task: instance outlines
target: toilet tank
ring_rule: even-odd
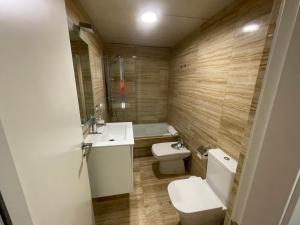
[[[236,160],[235,160],[220,149],[210,149],[208,152],[208,156],[207,173],[206,178],[207,182],[212,189],[223,203],[227,207],[234,177],[236,170],[237,164]]]

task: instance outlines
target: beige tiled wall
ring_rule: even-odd
[[[105,55],[112,56],[122,56],[124,59],[124,69],[126,90],[125,95],[126,109],[120,109],[119,78],[119,64],[117,63],[112,66],[111,77],[115,80],[111,82],[112,92],[114,100],[114,115],[112,118],[113,121],[132,121],[136,123],[167,122],[167,109],[168,87],[169,66],[170,54],[170,49],[166,48],[147,47],[139,46],[133,46],[118,44],[109,44],[105,46]]]
[[[221,148],[237,159],[242,149],[243,136],[248,123],[252,100],[255,94],[255,88],[258,77],[264,54],[264,47],[266,43],[268,29],[270,24],[270,16],[273,0],[247,0],[238,2],[225,9],[208,21],[196,32],[175,47],[171,64],[171,70],[169,78],[169,90],[168,121],[177,128],[192,151],[191,173],[204,176],[206,164],[197,158],[195,149],[200,145],[204,145]],[[260,24],[259,30],[248,33],[243,32],[243,26],[252,23]]]
[[[260,65],[253,96],[247,123],[242,139],[242,146],[238,162],[237,171],[234,179],[234,183],[232,189],[230,199],[224,225],[230,225],[230,219],[234,203],[238,188],[243,166],[244,160],[246,156],[246,153],[251,130],[253,124],[259,98],[261,92],[262,84],[267,64],[273,38],[274,30],[275,32],[276,22],[281,4],[281,0],[274,0],[273,7],[270,17],[269,28],[268,26],[267,36]]]

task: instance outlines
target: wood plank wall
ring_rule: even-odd
[[[114,121],[131,121],[135,123],[167,122],[167,110],[168,88],[169,65],[170,57],[170,49],[168,48],[147,47],[118,44],[107,44],[105,47],[105,55],[110,56],[122,56],[124,59],[126,94],[125,92],[126,106],[125,110],[120,108],[119,79],[119,63],[115,63],[111,70],[111,75],[110,79],[114,79],[111,83],[111,92],[114,100],[113,111],[114,111],[112,119]]]
[[[103,44],[100,36],[97,32],[93,33],[86,32],[82,32],[81,37],[88,46],[89,57],[91,74],[92,81],[94,109],[98,106],[102,105],[102,107],[97,113],[98,116],[100,116],[106,120],[108,120],[106,100],[106,94],[104,82],[104,74],[102,68]],[[66,8],[67,13],[68,17],[73,23],[78,25],[80,21],[81,22],[91,23],[91,20],[83,9],[78,0],[65,0]]]
[[[249,115],[262,60],[267,37],[268,29],[270,25],[270,15],[272,8],[273,0],[246,0],[238,2],[223,10],[208,21],[196,32],[177,45],[174,50],[171,65],[169,82],[168,122],[177,128],[192,151],[191,172],[204,177],[206,172],[205,162],[198,159],[195,152],[198,146],[203,145],[222,148],[237,160],[243,148],[243,136],[248,123]],[[247,33],[243,32],[243,26],[253,23],[260,25],[259,30]]]

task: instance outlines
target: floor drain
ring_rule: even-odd
[[[115,139],[109,139],[109,141],[115,141]]]

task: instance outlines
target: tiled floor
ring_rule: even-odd
[[[103,200],[95,200],[93,201],[95,215],[96,225],[180,225],[180,220],[176,211],[170,203],[167,191],[167,186],[172,180],[185,178],[190,175],[174,176],[160,175],[158,171],[158,162],[152,157],[134,158],[134,183],[135,185],[134,192],[128,195],[116,198],[110,198]]]

